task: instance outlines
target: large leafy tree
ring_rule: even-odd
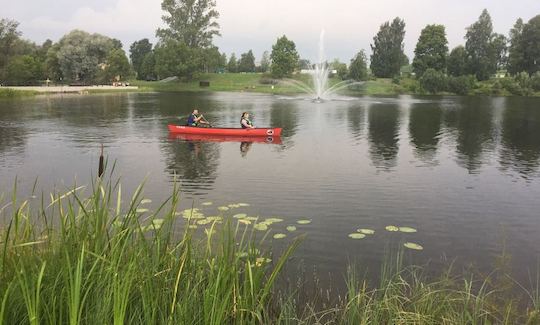
[[[405,34],[405,21],[397,17],[391,22],[393,23],[387,22],[380,26],[380,30],[373,39],[371,61],[371,65],[370,66],[373,74],[377,77],[383,77],[388,78],[399,74],[400,68],[403,64],[406,57],[403,51],[404,47],[403,41]]]
[[[255,72],[255,67],[256,69],[255,62],[255,58],[253,53],[251,49],[246,53],[242,53],[238,65],[238,71],[241,72]]]
[[[156,65],[154,52],[153,51],[151,52],[146,54],[141,65],[140,70],[140,75],[137,76],[142,80],[156,80],[157,76],[155,72],[155,63]]]
[[[171,40],[167,42],[158,45],[155,50],[155,71],[159,79],[175,76],[181,76],[187,79],[191,79],[196,76],[198,72],[202,70],[203,64],[203,56],[200,49],[192,48],[188,47],[185,43]]]
[[[134,70],[137,74],[137,79],[145,79],[145,76],[141,72],[141,68],[146,55],[152,51],[152,43],[146,38],[136,41],[130,46],[130,57],[132,65]]]
[[[271,71],[273,76],[278,78],[282,78],[287,76],[291,74],[298,65],[299,56],[294,42],[283,35],[282,37],[278,38],[277,42],[272,46],[272,51],[270,56],[271,60]]]
[[[264,51],[261,58],[260,65],[260,71],[262,72],[266,72],[269,70],[270,66],[270,55],[268,51]]]
[[[516,22],[513,27],[510,31],[509,45],[508,52],[508,72],[513,75],[523,71],[524,67],[524,51],[523,49],[524,45],[522,40],[522,36],[524,24],[522,19],[520,17]]]
[[[1,19],[0,22],[0,78],[2,78],[9,60],[9,59],[13,54],[15,46],[21,35],[21,32],[17,30],[19,23],[13,20],[5,19]]]
[[[101,75],[102,77],[100,81],[106,82],[126,80],[131,74],[131,67],[125,53],[123,49],[113,48],[108,54],[106,59],[106,63],[102,67]]]
[[[427,25],[422,31],[415,49],[415,56],[412,63],[413,69],[417,76],[420,78],[427,69],[432,69],[444,72],[446,68],[448,52],[448,42],[446,36],[445,27],[442,25]]]
[[[219,18],[219,12],[215,9],[216,3],[214,0],[162,0],[162,8],[166,13],[162,18],[164,22],[168,25],[168,28],[158,29],[156,33],[161,40],[172,40],[182,42],[190,48],[203,48],[210,47],[214,36],[220,36],[219,25],[216,20]]]
[[[23,55],[14,57],[10,60],[6,68],[6,74],[5,78],[8,84],[17,85],[30,85],[35,84],[37,80],[41,79],[42,73],[42,67],[41,62],[34,57],[30,55]]]
[[[455,77],[460,76],[466,75],[468,72],[467,59],[467,55],[466,51],[464,47],[460,45],[454,48],[450,53],[448,59],[447,66],[447,70],[448,74]]]
[[[228,62],[227,67],[228,72],[234,73],[238,72],[238,64],[237,59],[235,53],[232,53],[230,57]]]
[[[523,71],[533,74],[540,71],[540,15],[538,15],[530,19],[528,23],[524,25],[521,39],[523,52]]]
[[[495,73],[501,59],[501,54],[505,49],[502,44],[498,35],[493,33],[493,26],[491,18],[487,10],[485,8],[476,22],[467,28],[465,48],[467,52],[469,71],[471,74],[475,75],[478,80],[485,80]]]
[[[354,80],[359,81],[366,80],[368,75],[367,70],[367,58],[363,49],[361,51],[357,53],[353,59],[351,60],[349,68],[349,77]]]

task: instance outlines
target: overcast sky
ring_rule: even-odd
[[[222,52],[240,54],[252,48],[258,60],[264,50],[270,50],[277,37],[284,34],[295,42],[301,57],[313,60],[317,57],[319,32],[325,30],[326,57],[330,59],[337,58],[347,62],[361,49],[365,49],[369,55],[372,39],[381,24],[398,16],[404,19],[406,24],[405,52],[412,59],[414,48],[421,30],[427,24],[436,23],[445,24],[450,48],[464,43],[465,28],[477,20],[483,8],[487,8],[492,17],[495,32],[508,35],[509,30],[519,16],[526,21],[540,13],[540,0],[454,0],[450,1],[424,0],[393,1],[386,0],[217,0],[222,37],[215,38],[215,42]],[[55,41],[74,28],[101,33],[121,40],[126,50],[133,41],[143,38],[149,38],[155,42],[155,29],[162,25],[161,0],[0,0],[0,17],[14,19],[19,22],[23,37],[39,43],[49,38]]]

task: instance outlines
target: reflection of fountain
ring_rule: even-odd
[[[330,66],[326,61],[324,54],[324,30],[322,30],[320,34],[319,43],[318,62],[314,64],[312,69],[308,72],[311,74],[312,86],[309,85],[301,81],[292,79],[287,79],[281,82],[283,82],[290,85],[302,91],[312,95],[313,101],[319,103],[330,98],[335,95],[337,91],[341,90],[351,85],[358,84],[363,84],[363,82],[356,82],[352,80],[347,80],[339,82],[329,87],[329,82]]]

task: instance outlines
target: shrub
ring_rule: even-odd
[[[535,91],[540,91],[540,71],[531,76],[530,81],[531,88]]]
[[[448,77],[448,90],[453,93],[460,95],[468,95],[470,92],[474,87],[476,83],[476,80],[474,76],[468,75],[470,76]]]
[[[426,91],[430,93],[436,93],[444,91],[447,89],[447,78],[444,73],[438,71],[433,69],[427,69],[420,79],[420,84],[422,88]]]

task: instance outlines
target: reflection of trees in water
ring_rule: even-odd
[[[482,167],[484,156],[484,152],[488,150],[494,150],[489,146],[493,144],[493,132],[492,119],[493,115],[490,98],[470,97],[460,99],[462,102],[459,108],[449,110],[444,116],[444,120],[447,127],[457,131],[456,145],[457,153],[457,163],[471,173],[477,172]]]
[[[430,162],[434,160],[438,147],[440,131],[440,127],[442,112],[440,107],[433,105],[426,106],[428,105],[413,104],[410,109],[409,120],[409,131],[411,142],[414,146],[415,155],[420,159],[424,161]]]
[[[365,126],[365,115],[366,107],[361,105],[351,105],[348,109],[347,114],[348,126],[355,139],[359,139],[362,133]]]
[[[13,124],[7,121],[0,121],[0,165],[4,165],[4,158],[10,158],[10,153],[19,153],[23,152],[26,145],[27,132],[24,127]]]
[[[399,118],[400,113],[398,107],[395,105],[383,104],[385,105],[374,105],[369,108],[368,116],[369,126],[369,133],[370,153],[373,164],[377,167],[381,167],[387,169],[396,166],[396,159],[399,148],[398,144],[399,140]]]
[[[537,171],[540,164],[540,110],[536,107],[526,106],[518,100],[517,104],[507,108],[503,113],[502,132],[502,146],[500,156],[500,163],[503,168],[511,168],[526,177],[531,176]]]
[[[270,115],[270,125],[283,128],[281,138],[285,140],[295,135],[298,127],[298,111],[297,104],[292,101],[274,101],[271,106]]]
[[[162,147],[166,161],[167,171],[172,175],[176,175],[179,179],[183,186],[183,191],[190,192],[190,185],[199,188],[205,188],[204,184],[213,183],[217,176],[216,173],[219,165],[220,153],[220,147],[218,143],[203,142],[197,141],[167,140],[163,143]]]

